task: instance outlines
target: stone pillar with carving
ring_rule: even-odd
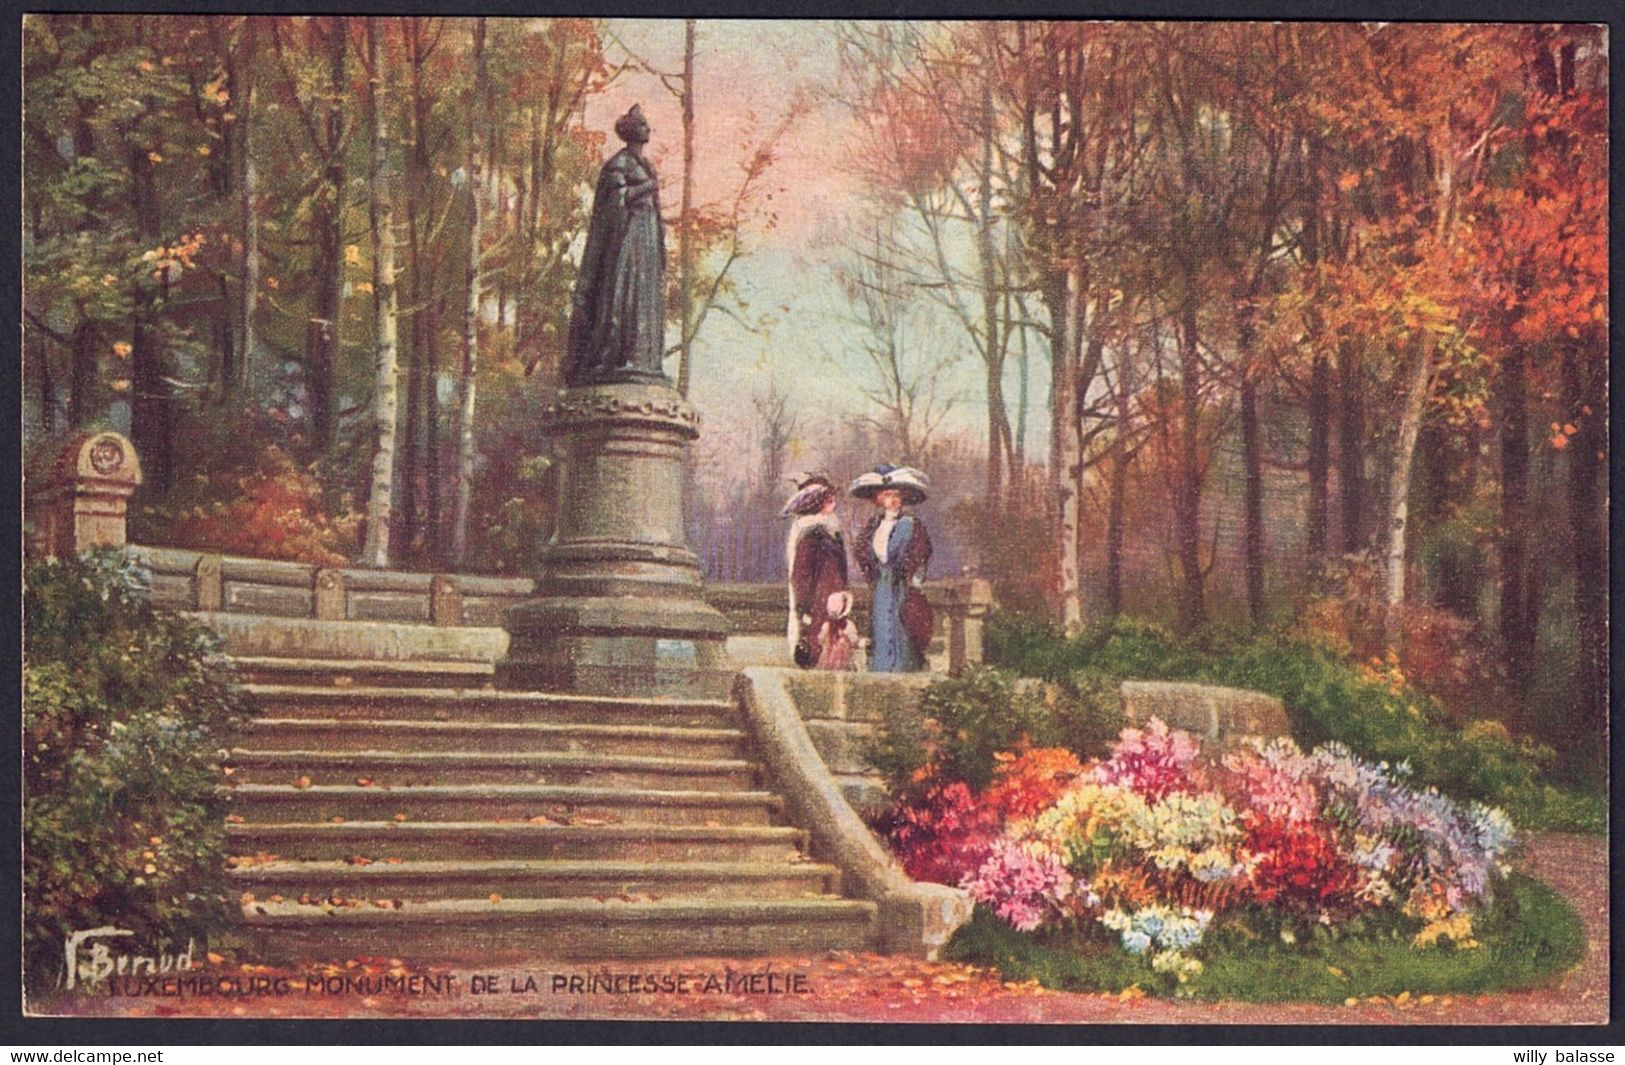
[[[546,549],[535,598],[508,612],[508,657],[497,666],[500,686],[608,695],[672,695],[702,697],[726,695],[732,678],[726,659],[727,619],[704,600],[699,560],[688,544],[683,519],[683,454],[698,434],[698,414],[669,384],[627,380],[583,384],[563,390],[541,415],[559,463],[558,508],[554,535]]]
[[[40,547],[48,557],[69,557],[100,547],[123,547],[127,541],[126,517],[129,500],[142,481],[140,463],[131,441],[116,432],[104,431],[77,435],[64,446],[32,492],[31,513]]]

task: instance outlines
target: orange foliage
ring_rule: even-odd
[[[1082,772],[1082,765],[1072,752],[1063,748],[1025,748],[1015,753],[1003,752],[996,754],[995,778],[981,798],[983,805],[998,812],[1004,820],[1032,817],[1055,802],[1062,790]]]
[[[263,452],[257,469],[237,479],[238,492],[233,498],[195,505],[177,515],[169,537],[173,544],[259,558],[290,560],[321,565],[344,565],[355,551],[362,515],[348,505],[330,517],[316,477],[273,444]]]

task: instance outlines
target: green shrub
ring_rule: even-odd
[[[1416,782],[1457,798],[1478,800],[1505,808],[1522,827],[1601,832],[1607,810],[1603,798],[1557,789],[1547,778],[1555,757],[1551,748],[1512,736],[1498,723],[1480,720],[1458,730],[1437,700],[1418,690],[1392,667],[1361,667],[1329,647],[1294,636],[1267,635],[1246,641],[1211,633],[1184,643],[1159,626],[1128,619],[1106,620],[1065,639],[1042,622],[996,615],[989,625],[989,662],[1027,676],[1059,682],[1083,672],[1108,685],[1124,679],[1191,680],[1257,690],[1283,700],[1294,739],[1305,749],[1338,740],[1365,758],[1410,766]]]
[[[1023,747],[1064,747],[1084,756],[1103,752],[1105,743],[1116,736],[1123,723],[1114,681],[1094,672],[1075,672],[1058,683],[1041,684],[1021,681],[1005,671],[981,667],[935,683],[924,691],[918,713],[900,708],[888,709],[877,735],[866,751],[869,763],[884,774],[894,795],[909,795],[917,781],[917,772],[928,765],[944,778],[963,780],[974,790],[984,789],[993,778],[997,753]]]
[[[1203,970],[1181,986],[1167,974],[1153,972],[1147,957],[1131,955],[1091,929],[1020,933],[981,906],[944,948],[944,959],[996,968],[1007,982],[1034,979],[1050,989],[1117,993],[1134,986],[1151,993],[1176,993],[1204,999],[1262,1002],[1299,1001],[1338,1003],[1349,997],[1409,993],[1470,994],[1541,986],[1582,959],[1586,943],[1583,925],[1573,909],[1551,889],[1525,876],[1513,875],[1474,935],[1481,945],[1472,949],[1415,949],[1409,935],[1371,928],[1336,936],[1322,929],[1288,944],[1278,936],[1219,932],[1203,945]]]
[[[24,592],[24,863],[26,973],[31,987],[44,987],[60,974],[64,937],[76,930],[112,925],[135,932],[135,942],[154,951],[166,943],[183,949],[188,937],[204,937],[224,919],[224,820],[218,759],[241,707],[211,633],[191,621],[150,608],[138,568],[114,552],[81,559],[40,563],[27,569]]]

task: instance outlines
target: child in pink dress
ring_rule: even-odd
[[[852,594],[846,590],[829,594],[827,602],[827,618],[820,631],[818,641],[821,651],[816,667],[823,670],[842,671],[852,670],[859,644],[859,635],[856,627],[849,617],[852,603]]]

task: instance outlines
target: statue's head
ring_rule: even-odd
[[[650,127],[639,105],[634,104],[628,112],[617,120],[614,127],[616,135],[624,142],[631,144],[643,144],[648,142],[650,134]]]

